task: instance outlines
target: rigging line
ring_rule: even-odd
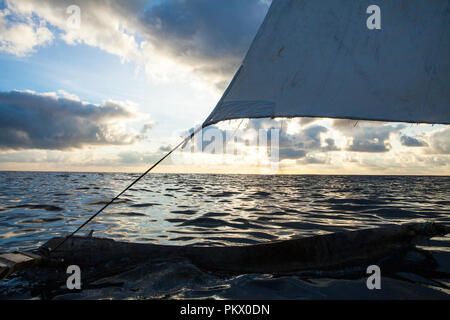
[[[233,133],[231,138],[229,139],[231,140],[233,139],[236,134],[236,133],[240,128],[244,120],[245,119],[242,119],[239,124],[238,126]]]
[[[182,141],[171,150],[163,157],[146,171],[142,174],[129,185],[121,192],[93,215],[81,225],[73,232],[64,238],[55,248],[51,249],[49,247],[49,252],[53,252],[63,245],[66,241],[72,237],[79,231],[96,217],[121,196],[133,186],[143,178],[152,170],[157,166],[182,145],[192,139],[196,133],[203,129],[203,126],[201,126]]]

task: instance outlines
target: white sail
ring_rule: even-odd
[[[217,106],[205,122],[205,126],[224,120],[242,118],[281,117],[295,117],[300,116],[425,123],[450,124],[450,0],[274,0],[268,13],[241,67]],[[369,29],[367,20],[373,15],[367,9],[375,2],[381,11],[377,21],[382,29]]]

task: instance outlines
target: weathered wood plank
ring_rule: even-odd
[[[17,271],[37,265],[41,262],[42,258],[40,255],[35,254],[31,253],[17,252],[9,253],[0,254],[0,279],[4,279],[9,275]]]

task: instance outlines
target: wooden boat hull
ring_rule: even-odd
[[[107,262],[132,264],[147,261],[155,261],[175,259],[186,259],[201,268],[212,271],[231,273],[255,273],[286,272],[308,270],[322,270],[338,268],[357,264],[364,261],[375,260],[386,255],[413,247],[418,238],[443,235],[449,232],[449,227],[435,224],[406,224],[377,228],[342,232],[290,240],[247,246],[204,247],[186,246],[166,246],[162,245],[119,242],[113,240],[89,237],[73,237],[57,250],[50,255],[51,259],[63,260],[65,264],[76,264],[82,266],[93,266]],[[60,242],[63,238],[54,238],[45,244],[45,248],[52,248]]]
[[[312,270],[332,270],[376,261],[380,258],[406,251],[413,248],[418,239],[444,235],[450,232],[450,227],[433,223],[414,223],[410,224],[398,225],[352,231],[346,231],[297,239],[245,246],[204,247],[188,246],[168,246],[164,245],[118,242],[111,239],[75,236],[69,239],[55,251],[50,250],[60,244],[64,238],[53,238],[36,251],[21,253],[11,253],[0,255],[2,279],[16,271],[38,265],[45,267],[51,266],[64,267],[75,265],[102,273],[107,273],[112,270],[122,270],[143,262],[155,262],[181,259],[186,260],[204,270],[230,274],[294,272]]]

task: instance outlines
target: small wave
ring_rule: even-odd
[[[258,244],[261,242],[252,239],[239,237],[209,237],[208,240],[215,240],[219,241],[223,243],[224,241],[226,242],[240,244],[245,244],[249,245]]]
[[[20,221],[20,223],[35,224],[47,223],[59,221],[64,220],[61,218],[56,217],[54,218],[42,218],[34,219],[30,220],[30,219]]]
[[[110,202],[112,200],[102,200],[100,201],[96,201],[85,203],[88,205],[104,205]],[[132,201],[128,199],[118,199],[111,204],[114,205],[127,203]]]
[[[185,236],[186,237],[180,237],[170,239],[173,241],[188,241],[197,239],[195,237],[191,237]]]
[[[360,206],[350,205],[340,204],[336,204],[338,205],[333,205],[329,206],[330,209],[334,211],[338,211],[342,213],[343,213],[346,211],[360,211],[365,210],[369,208],[369,206],[363,206],[365,207]],[[378,208],[375,206],[370,206],[370,208]]]
[[[167,188],[164,190],[169,191],[178,191],[182,189],[180,188]]]
[[[223,192],[215,194],[211,194],[208,196],[216,198],[219,197],[228,197],[230,196],[240,194],[236,192]]]
[[[299,211],[300,210],[286,208],[286,209],[283,210],[287,213],[296,213],[300,214],[303,212]]]
[[[147,215],[143,213],[133,212],[117,212],[113,213],[110,214],[114,215],[127,216],[133,217],[131,216],[147,216]]]
[[[379,208],[381,209],[371,210],[369,211],[370,213],[382,216],[383,217],[389,217],[391,218],[396,217],[403,218],[412,217],[423,216],[419,213],[415,212],[398,208]]]
[[[195,210],[173,210],[175,211],[171,211],[171,213],[178,214],[191,215],[197,213],[197,211]]]
[[[335,198],[330,198],[332,199],[316,200],[316,202],[326,202],[334,204],[347,204],[368,205],[381,205],[385,204],[385,202],[380,200],[360,199],[354,198],[347,198],[343,199]]]
[[[157,206],[161,204],[155,203],[143,203],[141,204],[136,204],[130,205],[130,207],[139,208],[143,208]]]
[[[273,240],[277,238],[276,236],[267,233],[259,232],[249,232],[248,234],[256,238],[266,239],[269,240]]]
[[[252,208],[236,208],[237,210],[241,210],[249,212],[263,212],[264,210],[254,207]]]
[[[186,219],[177,219],[173,218],[175,219],[165,219],[165,221],[172,223],[182,223],[186,221]]]
[[[51,205],[39,204],[22,204],[24,205],[11,206],[8,208],[23,208],[40,210],[51,211],[55,212],[56,211],[63,211],[64,209],[60,207]]]
[[[200,218],[195,219],[186,221],[180,224],[182,226],[191,226],[208,227],[213,228],[218,227],[222,227],[228,224],[218,219],[200,217]]]
[[[264,216],[256,218],[257,221],[263,221],[270,222],[276,220],[277,220],[277,218],[270,216]]]
[[[221,217],[229,215],[227,213],[215,212],[210,212],[205,214],[202,216],[207,217]]]
[[[260,191],[253,193],[254,196],[263,197],[270,197],[271,195],[271,193],[267,192]]]
[[[300,199],[289,199],[284,201],[287,203],[300,203],[305,201],[301,199]]]

